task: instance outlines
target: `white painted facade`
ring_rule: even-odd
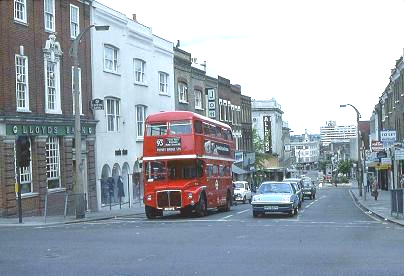
[[[143,137],[137,133],[139,124],[141,131],[145,126],[141,124],[142,120],[138,120],[137,108],[144,108],[146,115],[162,111],[174,110],[174,96],[173,43],[153,35],[151,28],[144,26],[120,13],[94,1],[91,14],[91,24],[98,25],[110,25],[109,31],[97,31],[93,29],[91,33],[92,43],[92,83],[93,99],[100,99],[104,101],[104,110],[94,110],[94,116],[98,121],[96,129],[96,168],[98,209],[109,208],[109,201],[113,202],[114,208],[120,208],[117,199],[117,192],[122,203],[128,203],[121,206],[126,208],[135,201],[142,200],[142,180],[137,178],[141,171],[139,164],[143,149]],[[144,61],[144,69],[140,75],[145,78],[143,82],[135,82],[135,58]],[[164,72],[167,76],[166,83],[167,93],[160,93],[160,72]],[[106,194],[106,183],[108,176],[114,180],[112,196]],[[117,186],[118,176],[122,177],[124,197]],[[113,112],[107,108],[107,102],[113,103],[115,108]],[[107,116],[107,112],[118,115],[116,106],[119,105],[119,116]]]
[[[320,131],[321,143],[324,145],[328,145],[333,141],[343,141],[348,142],[350,138],[358,137],[357,136],[357,129],[355,125],[339,126],[337,126],[335,121],[327,121],[325,126],[320,127]]]
[[[283,149],[282,130],[283,123],[282,118],[283,111],[281,109],[281,105],[277,103],[273,97],[271,100],[251,100],[252,110],[251,108],[252,116],[252,127],[257,130],[258,137],[264,138],[264,116],[270,116],[271,120],[271,139],[272,153],[277,154],[281,157]]]

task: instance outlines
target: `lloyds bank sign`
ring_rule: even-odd
[[[38,135],[55,136],[60,136],[73,135],[75,134],[75,130],[74,126],[70,125],[59,125],[51,124],[53,125],[41,124],[7,124],[6,127],[6,135],[17,135],[17,136],[21,135],[34,136]],[[95,126],[91,125],[81,125],[81,135],[91,135],[95,134]]]

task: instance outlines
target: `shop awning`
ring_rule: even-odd
[[[233,164],[232,165],[232,172],[236,174],[244,174],[249,173],[243,169],[242,169],[237,166]]]

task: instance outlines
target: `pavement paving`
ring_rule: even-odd
[[[85,218],[77,220],[75,216],[47,216],[46,218],[43,216],[22,216],[22,223],[19,223],[19,217],[5,218],[0,218],[0,227],[15,226],[47,226],[63,224],[67,224],[84,222],[110,219],[116,217],[121,217],[139,215],[144,215],[145,217],[144,204],[142,203],[138,203],[131,206],[130,208],[126,207],[122,207],[122,209],[117,208],[110,210],[109,207],[104,210],[102,210],[95,212],[86,212]]]
[[[377,201],[368,191],[366,194],[366,201],[365,198],[365,194],[362,194],[362,196],[359,196],[359,191],[357,187],[353,187],[357,184],[353,183],[350,190],[352,196],[356,203],[366,211],[369,215],[374,215],[383,220],[392,222],[399,225],[404,226],[404,219],[403,214],[398,214],[398,217],[396,213],[391,214],[391,191],[379,190]]]

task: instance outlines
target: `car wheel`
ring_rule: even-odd
[[[253,211],[253,217],[256,218],[258,217],[258,212],[257,211]]]
[[[294,216],[295,209],[293,209],[289,212],[289,216],[292,217]]]

